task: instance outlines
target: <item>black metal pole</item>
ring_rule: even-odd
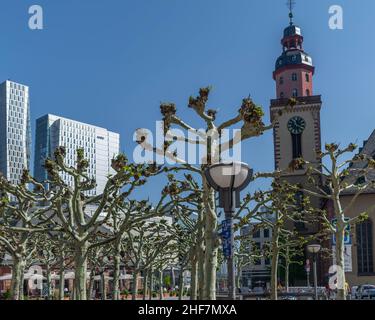
[[[310,288],[310,276],[309,278],[310,272],[307,272],[307,287]]]
[[[227,260],[228,284],[228,296],[229,300],[236,300],[236,296],[235,275],[235,271],[234,250],[234,240],[233,219],[233,212],[226,212],[226,218],[229,223],[230,229],[231,230],[230,237],[230,247],[231,249],[230,254]]]
[[[235,175],[232,175],[231,180],[231,184],[227,194],[228,195],[225,212],[226,218],[229,223],[230,233],[230,254],[227,261],[228,281],[228,296],[229,300],[236,300],[235,272],[234,249],[234,235],[233,220],[233,216],[235,212],[236,203],[236,195],[233,190],[234,183],[235,179]]]
[[[318,254],[314,253],[313,254],[313,264],[314,280],[314,290],[315,300],[318,300],[318,293],[317,276],[317,270],[316,255]]]

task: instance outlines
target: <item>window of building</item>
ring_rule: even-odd
[[[254,250],[254,254],[256,255],[260,255],[261,247],[261,243],[257,242],[256,244],[255,242]],[[254,265],[261,265],[261,258],[255,258],[254,261]]]
[[[254,230],[253,234],[253,238],[260,238],[260,229],[255,229],[257,230]]]
[[[369,219],[365,221],[356,225],[357,254],[358,274],[361,275],[370,274],[374,272],[373,242],[372,225],[372,221]]]
[[[264,238],[269,238],[270,236],[270,230],[266,228],[264,230]]]
[[[293,157],[293,159],[297,159],[302,157],[302,134],[291,134],[292,136]]]
[[[284,98],[284,92],[281,92],[280,94],[280,98]]]
[[[298,97],[298,90],[297,89],[293,89],[292,94],[293,97]]]
[[[292,75],[292,81],[297,81],[297,75],[298,74],[294,73]]]
[[[285,78],[281,77],[279,79],[279,83],[281,86],[284,82],[284,79]]]
[[[297,193],[296,191],[295,198],[295,202],[296,206],[298,209],[299,210],[303,210],[304,193],[302,191],[298,191]]]
[[[306,96],[310,96],[310,90],[308,89],[306,89]]]
[[[310,82],[310,76],[307,72],[305,75],[306,79],[306,82]]]
[[[355,183],[355,185],[361,185],[366,183],[366,177],[364,176],[360,176],[362,177],[359,177]]]

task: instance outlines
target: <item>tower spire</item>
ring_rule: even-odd
[[[289,13],[290,25],[293,25],[293,20],[294,14],[293,16],[293,11],[295,4],[296,4],[294,0],[288,0],[287,5],[289,9]]]
[[[312,89],[313,89],[312,85],[314,72],[315,69],[313,65],[311,56],[303,50],[303,43],[304,39],[302,35],[301,28],[294,24],[293,17],[293,9],[295,4],[295,0],[289,0],[285,3],[288,5],[290,24],[284,29],[283,36],[281,41],[283,52],[276,61],[275,70],[273,74],[274,80],[276,80],[277,98],[305,97],[313,94]]]

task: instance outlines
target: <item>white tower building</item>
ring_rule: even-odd
[[[89,160],[88,175],[96,179],[97,185],[95,190],[90,191],[87,195],[94,195],[102,193],[106,184],[108,175],[115,173],[111,167],[111,160],[119,154],[120,142],[120,135],[103,128],[72,120],[49,114],[48,114],[36,120],[36,133],[35,152],[34,175],[37,180],[42,181],[47,180],[47,173],[43,166],[46,158],[53,158],[53,154],[57,147],[62,146],[66,147],[66,163],[70,166],[74,166],[76,159],[76,150],[83,147],[85,154],[85,158]],[[71,176],[63,174],[63,178],[66,183],[71,184],[73,183]]]
[[[29,89],[27,86],[8,80],[0,84],[0,171],[6,179],[13,183],[18,183],[21,177],[23,169],[29,169],[30,161],[31,139],[30,116]]]

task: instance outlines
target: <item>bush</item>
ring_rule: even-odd
[[[6,300],[11,300],[11,294],[10,290],[7,290],[3,295],[3,299]]]
[[[169,296],[173,297],[175,295],[175,291],[171,290],[169,292]]]
[[[127,297],[129,297],[127,296],[131,293],[126,289],[124,289],[121,293],[121,295],[123,295]]]

